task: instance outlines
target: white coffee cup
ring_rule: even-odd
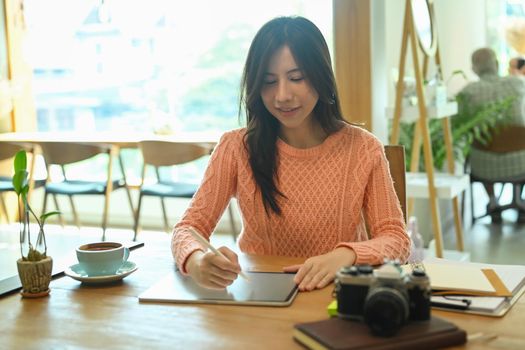
[[[82,245],[76,249],[76,254],[81,268],[86,272],[88,276],[101,276],[114,275],[128,258],[130,253],[129,249],[120,243],[112,242],[96,242]]]

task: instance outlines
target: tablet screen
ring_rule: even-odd
[[[255,305],[282,306],[290,305],[297,293],[297,287],[293,280],[295,274],[272,272],[246,272],[250,280],[248,281],[240,277],[236,279],[234,283],[223,290],[215,290],[202,287],[196,284],[191,277],[182,275],[179,271],[175,271],[167,276],[147,290],[139,296],[139,301],[169,302],[178,303],[203,303],[226,304]]]

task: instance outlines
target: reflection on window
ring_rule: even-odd
[[[238,112],[238,91],[243,65],[250,41],[263,23],[278,15],[302,15],[308,17],[321,28],[328,42],[332,41],[332,14],[331,1],[307,0],[263,0],[259,1],[215,0],[171,1],[167,0],[26,0],[24,4],[28,29],[27,58],[34,67],[34,85],[39,130],[81,130],[85,132],[114,130],[120,133],[131,131],[177,132],[210,130],[223,131],[239,127]]]

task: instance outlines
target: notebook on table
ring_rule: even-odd
[[[448,267],[455,268],[464,265],[477,268],[485,272],[489,270],[498,276],[499,281],[511,294],[507,296],[499,296],[501,295],[492,296],[489,294],[485,295],[473,296],[468,294],[464,295],[449,296],[443,295],[432,295],[431,300],[434,308],[450,311],[470,313],[496,317],[500,317],[506,314],[509,310],[525,292],[525,266],[519,265],[504,265],[476,263],[456,263],[452,265],[448,262],[436,260],[441,264],[449,264]],[[495,280],[491,278],[491,283]]]
[[[443,295],[462,295],[495,296],[511,296],[511,292],[506,287],[494,270],[489,268],[481,268],[472,263],[468,264],[450,262],[446,263],[442,262],[424,262],[424,268],[430,279],[431,286],[434,295],[440,294]],[[408,264],[402,267],[405,272],[410,273],[412,268]]]
[[[394,337],[380,337],[372,335],[367,325],[361,322],[346,320],[336,317],[314,322],[295,324],[293,335],[295,340],[308,348],[317,350],[321,349],[340,350],[365,349],[436,349],[465,343],[467,339],[466,332],[448,321],[433,316],[430,321],[406,324]]]
[[[298,290],[297,286],[293,280],[295,274],[275,272],[248,272],[245,274],[249,277],[249,281],[242,278],[237,278],[234,283],[223,290],[215,290],[202,287],[195,283],[191,277],[182,275],[179,271],[174,271],[155,284],[143,293],[139,295],[139,302],[160,302],[183,303],[229,304],[244,305],[275,306],[287,306],[291,304],[297,294]]]

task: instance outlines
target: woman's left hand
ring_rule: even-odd
[[[352,249],[344,247],[339,247],[328,253],[321,255],[309,258],[302,264],[287,266],[283,268],[283,272],[297,272],[294,281],[298,286],[300,291],[309,291],[322,288],[329,284],[335,277],[336,272],[343,266],[353,265],[356,259],[356,254]]]

